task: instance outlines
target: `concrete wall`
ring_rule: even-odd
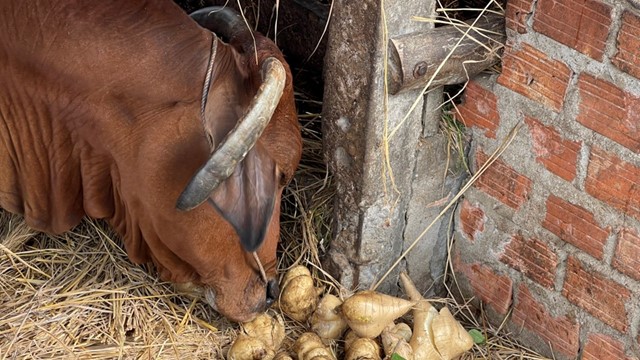
[[[325,264],[327,269],[345,286],[352,289],[366,289],[375,284],[442,209],[448,197],[455,193],[462,179],[460,172],[450,171],[446,177],[446,138],[437,130],[442,94],[436,92],[425,97],[418,91],[409,91],[387,96],[384,79],[387,39],[414,31],[429,30],[432,23],[412,21],[412,16],[427,17],[434,11],[435,1],[375,0],[356,1],[336,0],[330,26],[325,61],[325,91],[323,109],[323,135],[325,156],[336,185],[334,236]],[[399,270],[407,270],[423,291],[437,292],[445,267],[446,241],[452,230],[446,218],[436,224],[420,243],[381,285],[378,290],[389,293],[398,293],[397,277]],[[409,111],[416,98],[418,102],[417,111]]]
[[[600,0],[510,0],[507,5],[508,40],[501,75],[479,78],[469,83],[457,116],[471,128],[473,138],[470,160],[475,172],[517,123],[524,124],[511,146],[466,195],[457,212],[454,264],[465,294],[485,303],[494,322],[499,323],[507,316],[507,326],[525,343],[559,359],[624,359],[639,355],[640,288],[640,12],[629,2]]]

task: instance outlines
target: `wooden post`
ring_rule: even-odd
[[[454,25],[443,26],[431,30],[406,34],[392,38],[389,44],[389,71],[387,75],[390,93],[394,94],[407,89],[421,89],[428,85],[432,88],[444,85],[462,83],[495,64],[499,61],[503,46],[506,40],[504,15],[489,13],[477,19],[469,20],[464,23],[468,26]],[[470,24],[473,28],[469,29]]]

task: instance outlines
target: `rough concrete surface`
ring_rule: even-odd
[[[459,181],[444,180],[443,156],[446,152],[443,139],[434,128],[437,117],[423,118],[423,99],[419,91],[412,91],[385,98],[384,69],[385,48],[384,28],[379,1],[367,0],[358,2],[334,1],[334,15],[330,26],[325,63],[325,93],[323,111],[323,133],[326,159],[334,176],[337,189],[335,209],[335,235],[326,266],[348,288],[367,288],[378,281],[405,249],[442,208],[437,202],[450,193]],[[407,258],[382,285],[378,290],[397,293],[397,272],[406,268],[425,290],[442,275],[448,234],[439,222],[429,235]],[[433,2],[408,2],[396,0],[385,2],[386,31],[389,37],[429,28],[432,24],[411,21],[411,16],[427,16],[433,7]],[[420,100],[417,108],[409,116],[405,116],[418,96]],[[434,253],[439,260],[431,260]]]

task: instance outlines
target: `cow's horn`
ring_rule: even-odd
[[[251,31],[241,15],[234,10],[228,7],[211,6],[192,12],[190,15],[199,25],[213,32],[224,41],[228,42],[236,36]]]
[[[254,145],[266,127],[273,114],[279,102],[283,92],[286,76],[284,67],[278,59],[271,57],[265,60],[262,65],[262,76],[263,82],[251,102],[249,108],[233,129],[225,137],[203,167],[196,173],[180,196],[176,205],[177,209],[185,211],[193,209],[205,201],[219,184],[231,175],[236,165],[243,160],[247,153]]]

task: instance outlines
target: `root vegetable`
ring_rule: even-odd
[[[402,299],[372,291],[361,291],[346,299],[341,307],[342,314],[349,326],[359,337],[374,338],[380,335],[385,326],[404,314],[411,309],[415,302]]]
[[[293,360],[293,359],[288,353],[284,352],[279,352],[281,353],[276,354],[275,358],[272,360]]]
[[[391,323],[385,328],[381,334],[382,343],[386,353],[388,348],[392,348],[397,341],[403,339],[407,342],[409,341],[412,335],[412,331],[409,325],[402,323],[395,324]]]
[[[447,307],[443,307],[440,311],[438,316],[434,318],[431,324],[434,342],[436,348],[444,360],[449,360],[454,359],[471,349],[474,343],[472,338],[469,334],[453,316]]]
[[[277,351],[285,337],[285,332],[284,323],[281,317],[274,318],[267,314],[265,313],[259,315],[253,320],[242,325],[243,330],[248,336],[260,339],[272,350]]]
[[[240,335],[234,342],[228,352],[227,357],[228,360],[272,360],[276,353],[270,348],[260,339],[244,335]]]
[[[320,301],[317,308],[310,318],[311,328],[317,334],[324,340],[332,340],[339,339],[348,326],[346,321],[340,316],[338,309],[342,304],[342,301],[337,297],[331,294],[326,294]]]
[[[411,328],[408,324],[404,323],[398,323],[391,329],[394,333],[398,334],[400,337],[406,341],[409,341],[412,335],[412,330]]]
[[[285,275],[283,282],[282,292],[279,301],[280,307],[284,313],[292,319],[297,321],[304,322],[315,309],[318,302],[318,291],[314,286],[310,271],[304,265],[299,265],[290,269]]]
[[[437,360],[449,360],[457,358],[473,346],[473,339],[457,320],[456,321],[447,307],[443,307],[439,313],[422,297],[409,277],[404,272],[399,275],[406,293],[413,300],[418,302],[414,310],[414,329],[410,344],[414,351],[414,359]]]
[[[419,358],[414,356],[414,353],[412,348],[409,343],[405,340],[404,339],[400,339],[393,350],[388,354],[387,358],[391,358],[393,354],[396,354],[402,357],[403,359],[408,360],[417,360],[421,358]]]
[[[376,341],[372,339],[364,338],[358,338],[353,341],[349,343],[349,346],[345,346],[345,360],[380,360],[380,348]]]
[[[308,332],[302,334],[294,344],[293,349],[297,356],[297,360],[337,360],[333,354],[323,343],[319,336],[314,333]]]
[[[426,300],[422,296],[406,273],[402,272],[400,275],[400,279],[405,292],[410,299],[417,302],[413,311],[414,319],[414,327],[412,336],[409,343],[413,351],[414,359],[435,360],[440,360],[440,355],[436,349],[433,340],[433,335],[431,332],[431,324],[433,320],[438,314],[437,310]]]
[[[359,336],[352,330],[348,330],[344,337],[343,343],[344,341],[344,348],[345,350],[349,348],[353,342],[359,338]]]
[[[440,355],[434,345],[432,329],[432,322],[438,315],[438,311],[425,301],[426,302],[419,302],[414,311],[414,328],[412,337],[409,342],[413,350],[415,359],[435,360],[439,360],[441,359]]]
[[[400,272],[400,280],[405,293],[411,300],[416,301],[426,301],[422,295],[418,290],[413,282],[406,272]]]
[[[395,324],[389,324],[383,331],[381,335],[382,342],[384,351],[388,358],[395,353],[407,360],[413,359],[413,350],[408,342],[412,335],[411,327],[404,323]]]

